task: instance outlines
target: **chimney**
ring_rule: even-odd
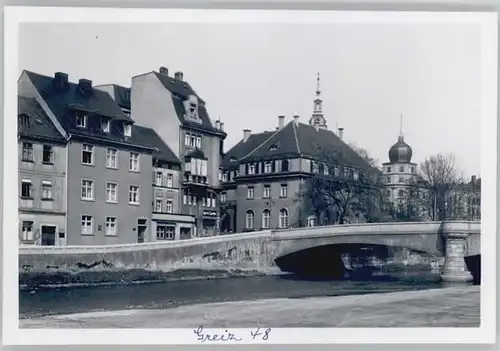
[[[220,130],[223,131],[224,131],[224,123],[222,122],[220,122]]]
[[[251,130],[247,129],[244,129],[243,132],[243,141],[246,142],[247,142],[251,134]]]
[[[279,130],[283,128],[284,127],[285,117],[286,116],[279,116],[278,119],[278,128]]]
[[[299,122],[299,115],[294,115],[293,118],[295,125],[298,126]]]
[[[68,74],[60,72],[56,72],[55,74],[53,83],[56,90],[62,91],[67,89],[68,87]]]
[[[87,79],[80,79],[78,85],[79,90],[82,94],[83,95],[90,95],[92,91],[92,81]]]
[[[159,68],[159,71],[160,75],[165,76],[169,77],[168,76],[168,69],[165,67],[163,66]]]
[[[176,71],[174,76],[176,80],[183,81],[183,73],[180,71],[177,72]]]
[[[220,121],[216,120],[218,121],[215,121],[215,128],[219,130],[220,130]]]
[[[343,142],[343,134],[344,128],[338,128],[338,135],[341,141],[342,140]]]

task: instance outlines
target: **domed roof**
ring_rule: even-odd
[[[410,163],[412,156],[412,149],[404,140],[403,136],[399,136],[397,142],[390,148],[389,153],[389,157],[390,163]]]

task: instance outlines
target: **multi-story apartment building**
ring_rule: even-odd
[[[336,176],[359,178],[365,173],[373,172],[371,166],[332,131],[328,130],[325,118],[322,111],[322,102],[318,85],[313,113],[308,124],[299,123],[298,115],[285,126],[285,116],[279,116],[277,130],[253,134],[248,130],[244,130],[243,139],[224,155],[224,170],[222,178],[224,182],[224,190],[221,197],[223,211],[222,232],[237,232],[264,229],[315,225],[316,218],[311,213],[304,213],[303,189],[307,178],[315,173],[326,172],[331,168],[324,166],[324,153],[339,154],[338,163],[332,170]]]
[[[446,217],[452,219],[459,219],[473,221],[481,221],[481,179],[473,175],[469,182],[460,184],[453,189],[448,195],[445,203],[446,209]]]
[[[189,239],[195,234],[196,230],[195,217],[187,214],[182,214],[180,184],[181,162],[159,136],[155,131],[149,128],[135,125],[134,128],[137,137],[155,147],[153,154],[153,162],[152,166],[153,170],[152,187],[153,204],[152,215],[152,226],[153,240],[170,240]]]
[[[65,179],[66,199],[66,244],[71,245],[134,243],[152,240],[151,230],[152,198],[151,184],[152,176],[152,154],[155,148],[136,139],[133,128],[134,121],[124,113],[108,93],[94,88],[90,80],[80,79],[78,83],[69,82],[67,74],[57,73],[53,76],[47,76],[27,71],[23,71],[18,81],[19,94],[36,100],[56,128],[66,141]]]
[[[130,97],[131,101],[131,113],[134,119],[140,124],[155,130],[161,138],[170,148],[181,163],[180,177],[181,189],[181,213],[195,216],[198,236],[216,235],[219,231],[220,212],[219,207],[219,196],[221,188],[221,162],[223,150],[223,144],[226,134],[223,130],[223,124],[219,121],[212,122],[209,117],[205,102],[198,96],[189,83],[184,80],[182,72],[176,72],[173,77],[169,76],[167,69],[163,67],[157,72],[150,72],[133,77]]]
[[[40,105],[35,99],[18,96],[18,145],[19,193],[19,241],[22,246],[32,244],[53,246],[66,244],[66,152],[66,140],[53,124],[48,116]]]

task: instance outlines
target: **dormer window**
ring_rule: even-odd
[[[131,124],[124,124],[124,136],[129,137],[131,137],[131,131],[132,127]]]
[[[255,174],[255,164],[250,164],[248,167],[248,174],[252,175]]]
[[[189,106],[189,114],[191,118],[196,118],[197,116],[197,105],[194,103],[190,103]]]
[[[29,127],[29,116],[25,114],[22,114],[18,116],[18,123],[20,126],[24,126]]]
[[[103,132],[109,133],[110,131],[110,123],[109,119],[107,119],[103,118],[101,121],[101,128]]]
[[[273,144],[273,145],[270,146],[269,150],[270,152],[275,151],[279,150],[278,149],[278,148],[277,146]]]
[[[230,157],[229,162],[235,162],[237,159],[234,157]]]
[[[266,162],[264,168],[264,173],[271,173],[272,171],[272,166],[271,162]]]
[[[83,114],[77,114],[76,117],[76,123],[77,127],[84,128],[88,127],[87,126],[87,122],[88,116]]]

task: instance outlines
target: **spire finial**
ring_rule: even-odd
[[[401,112],[400,117],[400,130],[399,137],[402,138],[403,138],[403,115]]]
[[[319,96],[320,94],[320,73],[317,73],[317,84],[316,95]]]

